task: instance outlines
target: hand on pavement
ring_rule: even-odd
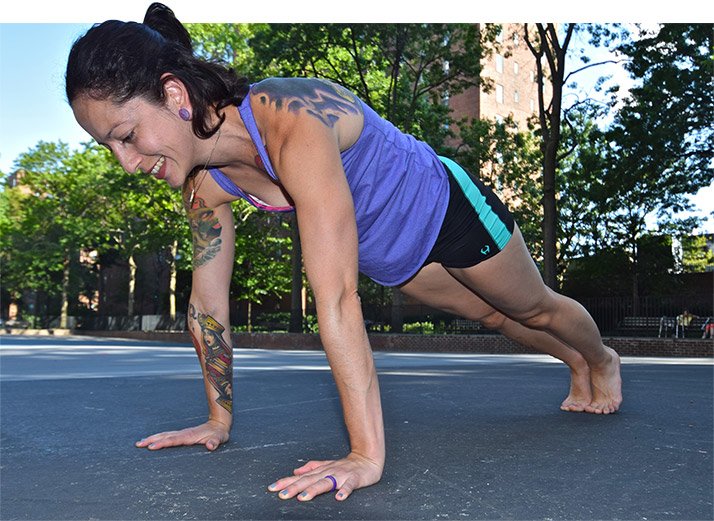
[[[372,485],[380,480],[383,469],[383,463],[374,461],[365,457],[352,453],[343,459],[327,461],[311,461],[294,471],[294,475],[282,478],[269,486],[268,490],[272,492],[279,492],[280,499],[289,499],[295,497],[300,501],[308,501],[321,494],[328,493],[336,490],[336,499],[340,501],[345,500],[354,490]],[[330,480],[327,476],[332,476],[335,481]]]
[[[154,434],[135,443],[136,447],[156,450],[168,447],[194,445],[199,444],[205,445],[208,450],[213,451],[221,444],[227,442],[229,438],[230,427],[224,424],[214,420],[211,420],[201,425],[176,431],[171,431]]]

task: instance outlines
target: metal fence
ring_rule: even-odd
[[[700,336],[701,332],[694,331],[693,327],[699,328],[708,317],[714,316],[714,299],[685,297],[644,297],[637,299],[618,297],[594,297],[577,299],[592,315],[603,336],[657,336],[661,334],[658,326],[663,318],[672,321],[686,309],[696,317],[688,336]],[[494,334],[476,323],[423,305],[406,305],[401,308],[401,332],[417,334]],[[68,329],[93,330],[139,330],[150,331],[157,330],[180,331],[186,328],[185,313],[172,317],[165,315],[117,316],[90,315],[86,316],[70,316],[67,325]],[[231,325],[235,331],[288,331],[290,312],[283,311],[275,313],[262,313],[252,317],[250,325],[243,319],[232,317]],[[377,306],[365,304],[363,310],[365,325],[371,333],[393,333],[400,329],[395,320],[396,316],[392,306]],[[60,328],[60,320],[58,316],[34,318],[31,324],[20,321],[15,324],[4,323],[4,327]],[[317,332],[317,322],[314,308],[306,311],[303,321],[303,332]],[[638,318],[642,327],[632,327],[631,323],[638,323]]]

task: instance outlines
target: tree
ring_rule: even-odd
[[[234,220],[236,224],[235,259],[232,280],[233,292],[237,299],[248,301],[248,329],[252,330],[252,304],[259,304],[267,296],[281,296],[287,292],[291,282],[291,267],[290,256],[292,249],[290,238],[289,223],[282,215],[259,211],[244,201],[237,201],[233,206]]]
[[[710,271],[714,268],[714,254],[708,246],[706,235],[687,235],[682,237],[681,242],[682,262],[681,269],[686,273],[694,273]]]
[[[627,68],[641,83],[633,88],[607,133],[609,145],[606,170],[603,178],[608,196],[605,203],[610,214],[610,226],[623,245],[627,243],[634,266],[632,285],[633,298],[639,296],[638,244],[647,227],[645,217],[654,213],[658,215],[660,228],[681,235],[695,224],[695,219],[677,219],[676,214],[691,207],[685,195],[694,193],[714,180],[714,171],[711,165],[714,109],[711,94],[711,60],[709,56],[712,42],[711,27],[705,24],[683,25],[660,25],[656,34],[648,35],[620,47],[630,58]]]
[[[556,174],[561,133],[562,97],[565,80],[566,54],[576,24],[566,24],[562,41],[559,36],[556,24],[535,24],[535,30],[524,24],[525,42],[536,60],[540,133],[542,138],[541,149],[543,156],[542,160],[543,252],[543,275],[545,283],[554,290],[557,286],[557,237]],[[545,82],[547,77],[550,83],[552,95],[550,100],[545,100]]]
[[[97,222],[100,221],[103,210],[99,195],[103,185],[101,175],[97,175],[98,165],[102,160],[93,154],[71,154],[67,144],[39,142],[35,148],[21,155],[16,162],[17,169],[21,170],[19,185],[7,192],[7,201],[13,211],[9,219],[5,220],[8,229],[3,231],[10,246],[4,255],[8,275],[5,279],[19,291],[26,289],[61,293],[61,310],[60,327],[66,327],[70,300],[70,276],[72,260],[82,248],[92,247],[96,241]]]

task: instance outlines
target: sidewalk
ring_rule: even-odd
[[[620,413],[607,417],[560,412],[558,406],[567,391],[568,375],[563,366],[537,355],[375,353],[383,396],[388,452],[385,474],[379,484],[356,492],[344,504],[323,496],[308,504],[281,500],[266,491],[267,485],[308,459],[339,458],[348,449],[337,396],[323,353],[316,351],[237,350],[235,361],[236,415],[231,442],[212,454],[197,446],[152,452],[134,448],[133,441],[156,431],[182,428],[204,420],[207,407],[193,347],[187,345],[80,337],[0,337],[0,519],[386,519],[713,519],[712,359],[625,358],[623,368],[626,401]]]

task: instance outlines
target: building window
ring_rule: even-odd
[[[520,92],[516,91],[514,93],[514,101],[515,103],[519,103],[520,99],[519,93]]]
[[[518,33],[514,33],[513,36],[513,43],[514,47],[518,47],[520,42],[520,38]]]
[[[537,76],[536,71],[532,70],[530,72],[531,82],[536,83],[537,81]]]
[[[500,43],[504,42],[503,41],[503,29],[502,27],[499,31],[499,32],[496,37],[496,41]]]
[[[504,59],[502,55],[498,54],[497,54],[495,58],[495,68],[498,73],[503,73],[503,71]]]
[[[513,71],[515,75],[518,75],[519,71],[519,64],[516,62],[514,62],[513,65]]]
[[[500,114],[496,114],[495,117],[495,121],[500,124],[503,124],[504,120],[504,117],[501,115]]]
[[[496,84],[495,88],[496,98],[497,103],[501,103],[501,105],[504,101],[504,95],[503,86],[499,84]]]
[[[536,105],[535,100],[531,99],[530,100],[530,108],[531,112],[535,112],[536,108]]]

